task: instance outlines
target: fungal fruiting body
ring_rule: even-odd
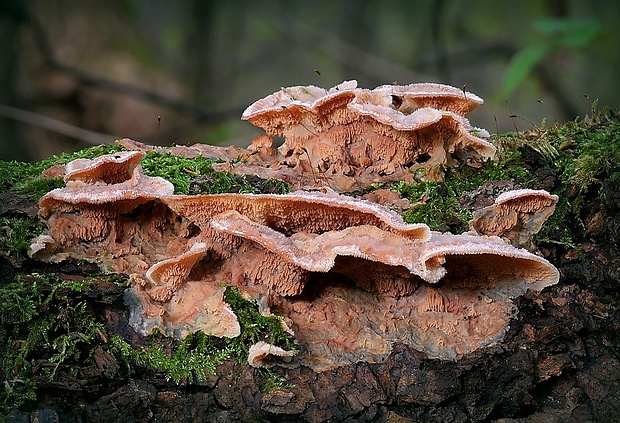
[[[374,184],[397,181],[442,180],[446,169],[462,164],[478,166],[480,162],[494,157],[497,148],[488,140],[488,131],[471,126],[465,115],[483,103],[482,99],[474,94],[448,85],[428,83],[404,85],[384,85],[371,90],[357,87],[357,81],[346,81],[328,90],[311,85],[288,87],[255,102],[244,111],[242,118],[263,129],[266,133],[257,136],[247,148],[210,146],[204,144],[172,147],[166,153],[194,157],[198,155],[220,159],[224,162],[212,165],[217,170],[283,180],[297,189],[310,189],[325,187],[344,193],[364,189]],[[129,149],[150,150],[157,148],[125,139],[120,142]],[[276,150],[272,137],[284,137],[284,143]]]
[[[510,241],[514,246],[526,246],[530,241],[532,236],[539,232],[543,224],[554,211],[559,199],[557,195],[552,195],[543,190],[519,189],[506,192],[499,195],[493,204],[482,209],[474,211],[473,218],[469,223],[470,229],[475,233],[481,235],[493,235],[503,237]]]
[[[225,286],[237,286],[243,294],[261,300],[271,311],[284,317],[306,350],[298,359],[318,371],[361,360],[380,362],[388,356],[393,342],[404,342],[432,357],[452,359],[501,339],[515,310],[510,300],[529,289],[539,290],[558,281],[558,270],[546,260],[491,236],[434,234],[423,224],[406,224],[397,213],[377,204],[332,192],[296,192],[284,195],[223,194],[187,196],[174,194],[170,182],[143,175],[135,152],[67,165],[67,187],[48,192],[40,201],[41,213],[49,225],[48,233],[33,241],[32,256],[55,262],[70,257],[99,263],[103,269],[131,274],[134,284],[125,297],[130,309],[130,324],[144,336],[156,329],[171,337],[182,338],[198,330],[217,336],[236,337],[241,332],[238,320],[223,298]]]
[[[319,181],[323,179],[332,188],[341,191],[367,186],[373,183],[397,180],[412,181],[417,171],[423,169],[427,179],[441,180],[444,169],[464,162],[480,161],[495,156],[495,147],[488,140],[488,132],[472,127],[464,115],[483,102],[478,96],[450,86],[439,84],[384,85],[373,90],[357,88],[357,81],[347,81],[328,90],[312,86],[288,87],[257,101],[246,109],[242,117],[265,130],[268,136],[284,137],[284,144],[278,149],[284,166],[294,169],[298,174],[311,175]]]

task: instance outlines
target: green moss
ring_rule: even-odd
[[[8,258],[9,260],[14,261],[26,256],[27,251],[33,238],[43,233],[45,228],[44,222],[36,218],[8,216],[0,216],[0,254]]]
[[[403,213],[403,217],[407,223],[425,223],[433,230],[458,233],[468,230],[468,222],[471,218],[471,212],[460,205],[458,199],[464,192],[476,189],[487,181],[512,179],[517,180],[525,186],[532,185],[533,177],[530,172],[523,167],[521,153],[517,148],[506,146],[497,160],[484,162],[480,168],[462,166],[446,171],[443,182],[424,182],[409,184],[402,182],[395,183],[391,188],[399,193],[403,198],[407,198],[414,206]]]
[[[258,370],[265,384],[265,392],[267,393],[274,389],[292,389],[296,387],[296,385],[289,382],[286,377],[277,373],[273,370],[269,368],[259,368]]]
[[[227,287],[224,298],[238,317],[241,328],[241,335],[235,338],[218,338],[198,332],[187,337],[181,341],[173,341],[158,334],[151,335],[149,349],[135,349],[119,336],[111,335],[108,351],[124,360],[127,366],[137,365],[163,372],[167,379],[180,383],[191,383],[197,380],[204,380],[209,373],[215,374],[216,367],[229,359],[243,360],[247,358],[250,345],[262,340],[290,349],[295,349],[294,338],[283,330],[281,317],[260,315],[256,304],[243,298],[238,289],[233,287]]]
[[[261,186],[251,182],[249,177],[237,175],[225,172],[220,172],[213,170],[212,165],[215,160],[200,156],[189,158],[156,152],[149,152],[142,161],[143,172],[150,176],[158,176],[166,179],[174,185],[176,194],[196,194],[239,193],[260,193],[265,191]],[[269,180],[265,182],[260,179],[261,183],[271,184],[273,188],[271,192],[282,193],[290,191],[290,187],[281,181]]]
[[[237,316],[241,327],[241,335],[231,340],[235,347],[246,355],[249,350],[249,346],[259,341],[264,341],[284,348],[290,350],[296,349],[294,343],[294,339],[291,335],[284,331],[282,318],[278,316],[264,316],[260,313],[256,304],[245,299],[236,287],[228,287],[225,292],[224,299],[231,307],[231,308]]]
[[[490,160],[482,164],[482,167],[478,168],[467,166],[461,166],[455,169],[451,169],[446,173],[445,184],[449,186],[454,193],[459,195],[466,191],[475,189],[488,181],[499,180],[508,180],[513,179],[518,181],[525,186],[531,186],[534,178],[530,171],[523,167],[523,159],[521,150],[515,146],[507,145],[498,155],[494,160]]]
[[[214,374],[217,366],[229,359],[246,360],[250,345],[262,340],[290,349],[295,349],[293,337],[283,330],[281,317],[272,316],[268,317],[260,315],[256,304],[243,298],[237,288],[227,288],[225,298],[238,317],[241,328],[241,336],[232,339],[209,336],[200,331],[178,342],[157,333],[149,337],[150,348],[135,348],[118,335],[108,334],[102,322],[98,321],[89,304],[80,298],[93,286],[93,279],[83,279],[64,281],[51,274],[47,275],[33,274],[27,275],[20,274],[0,283],[0,358],[0,382],[3,387],[0,391],[0,415],[5,416],[14,408],[36,399],[36,381],[43,377],[53,381],[61,373],[71,373],[73,369],[93,363],[93,352],[98,346],[112,354],[118,361],[125,364],[126,371],[117,377],[128,377],[136,366],[163,373],[167,379],[186,384],[205,379],[209,373]],[[286,386],[283,378],[268,373],[264,375],[266,386]],[[113,277],[109,281],[125,286],[126,282]],[[50,364],[41,366],[45,362]]]
[[[129,373],[131,373],[131,368],[135,365],[157,371],[163,372],[167,380],[173,380],[177,383],[192,383],[197,380],[204,380],[209,373],[214,374],[217,366],[233,356],[233,352],[229,349],[219,347],[217,338],[198,332],[177,343],[171,348],[167,348],[171,342],[160,335],[151,335],[150,340],[150,345],[149,349],[134,348],[122,338],[116,335],[111,335],[106,349],[115,356],[120,358],[126,365]]]
[[[97,342],[98,334],[103,332],[103,325],[96,321],[86,302],[77,300],[73,294],[83,290],[89,283],[84,281],[60,281],[52,275],[31,274],[27,275],[18,274],[11,280],[4,280],[0,288],[0,302],[3,306],[0,310],[0,366],[3,389],[0,393],[0,415],[6,416],[12,409],[36,398],[36,378],[46,377],[53,381],[59,369],[77,366],[83,366],[91,361],[93,347]],[[37,363],[44,357],[52,366],[41,366]]]
[[[404,220],[409,223],[424,223],[428,225],[431,230],[461,232],[467,229],[467,221],[471,218],[471,214],[466,208],[459,206],[457,193],[444,183],[426,182],[414,185],[399,183],[393,187],[402,194],[400,195],[407,198],[416,205],[403,213]]]
[[[177,383],[191,383],[196,380],[204,380],[208,373],[214,374],[217,366],[229,359],[244,360],[247,356],[251,345],[262,340],[290,349],[294,349],[294,338],[283,330],[281,317],[275,316],[268,317],[261,315],[256,304],[243,298],[238,289],[233,287],[228,287],[225,292],[224,298],[238,317],[241,328],[241,335],[235,338],[218,338],[198,332],[187,337],[181,341],[173,341],[158,334],[150,335],[150,349],[134,349],[125,341],[117,336],[111,336],[110,343],[110,351],[124,360],[127,365],[137,365],[157,370],[164,372],[167,378],[173,380]]]
[[[86,158],[91,159],[106,154],[122,151],[124,148],[119,145],[102,145],[81,150],[74,153],[69,153],[51,157],[36,163],[31,163],[12,161],[0,161],[0,192],[11,191],[21,194],[27,194],[36,200],[52,189],[65,186],[61,178],[45,178],[41,177],[41,173],[45,170],[57,164],[65,164],[73,160],[80,158]]]
[[[620,111],[603,110],[592,117],[572,122],[562,126],[558,126],[544,134],[554,145],[560,151],[556,164],[563,182],[574,185],[580,192],[584,193],[593,186],[597,187],[601,196],[604,196],[603,182],[607,180],[615,184],[620,183]]]
[[[174,186],[176,194],[189,194],[189,188],[191,179],[197,176],[207,173],[212,172],[211,165],[213,161],[201,156],[192,159],[158,152],[149,152],[141,162],[145,175],[161,177],[171,182]]]

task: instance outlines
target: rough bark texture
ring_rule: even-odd
[[[512,321],[505,340],[498,345],[474,352],[455,362],[428,359],[403,344],[397,344],[385,363],[348,365],[318,374],[303,366],[291,365],[276,367],[272,370],[285,378],[290,387],[267,389],[261,373],[244,362],[228,361],[217,369],[217,374],[199,382],[177,384],[166,379],[163,373],[134,365],[130,373],[109,354],[99,348],[93,352],[93,364],[87,364],[71,373],[58,373],[52,382],[42,375],[38,381],[37,399],[12,412],[9,422],[46,421],[76,422],[235,421],[291,421],[465,422],[472,421],[531,422],[592,422],[617,421],[620,411],[620,313],[618,309],[620,274],[620,192],[609,183],[605,203],[592,196],[592,203],[584,207],[585,235],[576,240],[585,260],[561,244],[541,244],[541,252],[561,270],[561,282],[538,293],[529,293],[515,300],[520,312]],[[122,289],[102,280],[80,294],[109,331],[120,335],[137,347],[144,341],[128,327],[126,309],[122,302]],[[0,265],[3,271],[55,271],[65,279],[88,273],[91,269],[63,263],[52,268],[26,260],[18,270],[4,260]],[[552,187],[558,181],[542,172],[539,179]]]

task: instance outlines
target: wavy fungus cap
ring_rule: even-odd
[[[554,211],[559,199],[557,195],[553,195],[544,190],[520,189],[502,193],[496,198],[495,203],[473,213],[473,218],[469,223],[470,229],[480,235],[492,235],[499,236],[508,240],[515,246],[526,246],[530,241],[532,236],[539,232],[543,224]]]
[[[372,90],[357,88],[357,81],[347,81],[328,90],[312,86],[300,86],[285,88],[254,103],[244,111],[242,118],[264,129],[268,135],[286,138],[279,150],[281,157],[280,163],[300,174],[312,174],[314,179],[325,179],[328,184],[338,190],[347,190],[351,184],[364,187],[377,182],[402,179],[411,180],[418,169],[424,169],[428,180],[442,180],[444,169],[462,162],[471,163],[494,157],[496,149],[488,140],[488,132],[471,126],[464,115],[482,103],[482,99],[474,94],[442,84],[385,85]]]

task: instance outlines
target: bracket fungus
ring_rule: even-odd
[[[532,236],[538,233],[544,223],[553,212],[558,201],[558,196],[551,194],[544,190],[519,189],[502,193],[496,198],[495,203],[482,209],[474,211],[473,218],[469,223],[470,230],[479,235],[492,235],[499,236],[508,240],[515,246],[527,246]]]
[[[275,363],[269,359],[277,357],[284,361],[288,361],[296,354],[292,351],[288,351],[276,346],[260,340],[259,342],[250,346],[247,362],[254,367],[272,367]]]
[[[330,191],[316,192],[298,191],[285,195],[261,194],[174,195],[172,185],[164,179],[143,175],[139,162],[145,152],[135,151],[68,163],[65,169],[66,187],[51,191],[40,200],[40,215],[48,221],[48,233],[32,241],[32,256],[51,261],[75,258],[97,262],[103,269],[131,274],[133,285],[126,295],[132,328],[145,335],[155,330],[179,339],[199,330],[215,336],[235,337],[241,333],[238,320],[223,298],[224,286],[236,286],[245,295],[259,300],[264,312],[282,315],[303,347],[300,361],[318,371],[361,360],[380,362],[389,356],[393,342],[404,342],[434,358],[453,359],[501,339],[516,311],[511,299],[529,289],[539,290],[558,281],[558,269],[542,258],[504,242],[497,237],[432,233],[425,224],[406,224],[400,215],[383,206]],[[440,98],[451,99],[439,117],[450,122],[479,103],[474,95],[460,96],[453,90],[432,85],[424,87],[383,88],[363,93],[390,101],[410,116],[430,105],[438,107]],[[323,110],[334,124],[351,124],[349,105],[363,97],[352,82],[326,93],[318,89],[299,90],[298,100],[274,99],[271,109],[280,109],[280,102],[302,102],[291,109],[302,116],[293,122],[318,125],[314,110]],[[265,354],[290,356],[269,345],[252,349],[251,365],[262,365]],[[256,151],[271,155],[269,142],[255,144]],[[519,217],[532,213],[531,206],[519,208]],[[364,126],[373,127],[378,123],[362,119]],[[505,204],[516,201],[515,197],[504,196]],[[397,92],[400,101],[387,97]]]
[[[100,156],[94,159],[77,159],[68,163],[65,167],[64,182],[69,183],[75,181],[80,181],[84,183],[97,184],[116,184],[128,181],[133,177],[136,170],[145,153],[138,151],[128,151]],[[138,177],[141,175],[137,174],[134,176]]]
[[[404,295],[350,288],[346,283],[347,279],[336,274],[320,276],[314,282],[319,288],[304,295],[288,298],[272,296],[270,306],[272,311],[288,318],[299,342],[307,348],[305,364],[319,371],[358,361],[380,362],[387,358],[394,342],[403,342],[433,358],[455,359],[474,350],[488,346],[502,339],[516,310],[511,300],[529,290],[540,290],[559,281],[559,272],[548,261],[525,250],[515,248],[496,237],[434,234],[431,239],[407,252],[413,262],[414,274],[407,281],[415,287],[412,292]]]
[[[288,87],[257,101],[244,111],[242,118],[264,129],[268,136],[284,137],[284,144],[278,149],[283,158],[282,164],[302,175],[312,175],[313,180],[325,178],[328,185],[338,191],[347,191],[368,186],[373,183],[400,180],[412,181],[418,169],[424,169],[427,179],[440,180],[443,176],[443,169],[461,162],[473,162],[493,157],[496,149],[487,139],[489,135],[486,131],[471,126],[463,115],[484,102],[478,96],[450,86],[439,84],[384,85],[372,90],[357,88],[357,81],[346,81],[328,90],[312,86]]]
[[[67,164],[65,174],[66,187],[52,190],[39,200],[39,215],[46,219],[49,228],[47,234],[35,239],[29,253],[37,258],[58,261],[71,257],[101,263],[106,269],[120,272],[144,263],[133,260],[131,264],[106,266],[115,260],[108,261],[97,256],[103,253],[108,257],[129,256],[142,246],[117,241],[128,237],[128,232],[136,232],[135,218],[142,206],[146,211],[161,195],[171,195],[175,189],[170,182],[162,178],[145,176],[142,171],[138,161],[144,156],[144,152],[128,152],[102,156],[94,160],[80,159]],[[151,226],[158,226],[162,217],[151,213],[152,219],[142,222],[146,226],[142,232],[147,235]]]
[[[486,130],[471,126],[464,115],[483,103],[482,99],[474,94],[448,85],[429,83],[402,85],[384,85],[371,90],[357,87],[357,80],[344,82],[328,90],[311,85],[288,87],[255,102],[244,111],[242,118],[263,129],[265,133],[255,138],[247,148],[212,146],[199,143],[189,147],[179,145],[165,151],[170,154],[192,157],[200,155],[225,161],[211,165],[217,170],[257,176],[264,179],[274,178],[287,182],[297,189],[313,189],[317,187],[326,187],[341,193],[364,189],[374,184],[394,181],[441,180],[445,169],[463,163],[476,166],[483,160],[493,158],[496,151]],[[164,150],[160,147],[147,146],[125,138],[119,142],[130,150]],[[272,137],[284,137],[284,143],[276,150]]]
[[[188,252],[156,263],[148,269],[144,278],[134,274],[135,287],[125,295],[125,300],[130,306],[130,324],[140,333],[147,334],[156,328],[162,331],[165,335],[177,338],[182,338],[200,330],[208,334],[221,337],[235,337],[240,335],[241,329],[236,316],[223,299],[225,289],[222,285],[194,279],[190,275],[195,265],[209,253],[209,247],[204,243],[199,242],[192,245]],[[182,284],[184,290],[178,291]]]

